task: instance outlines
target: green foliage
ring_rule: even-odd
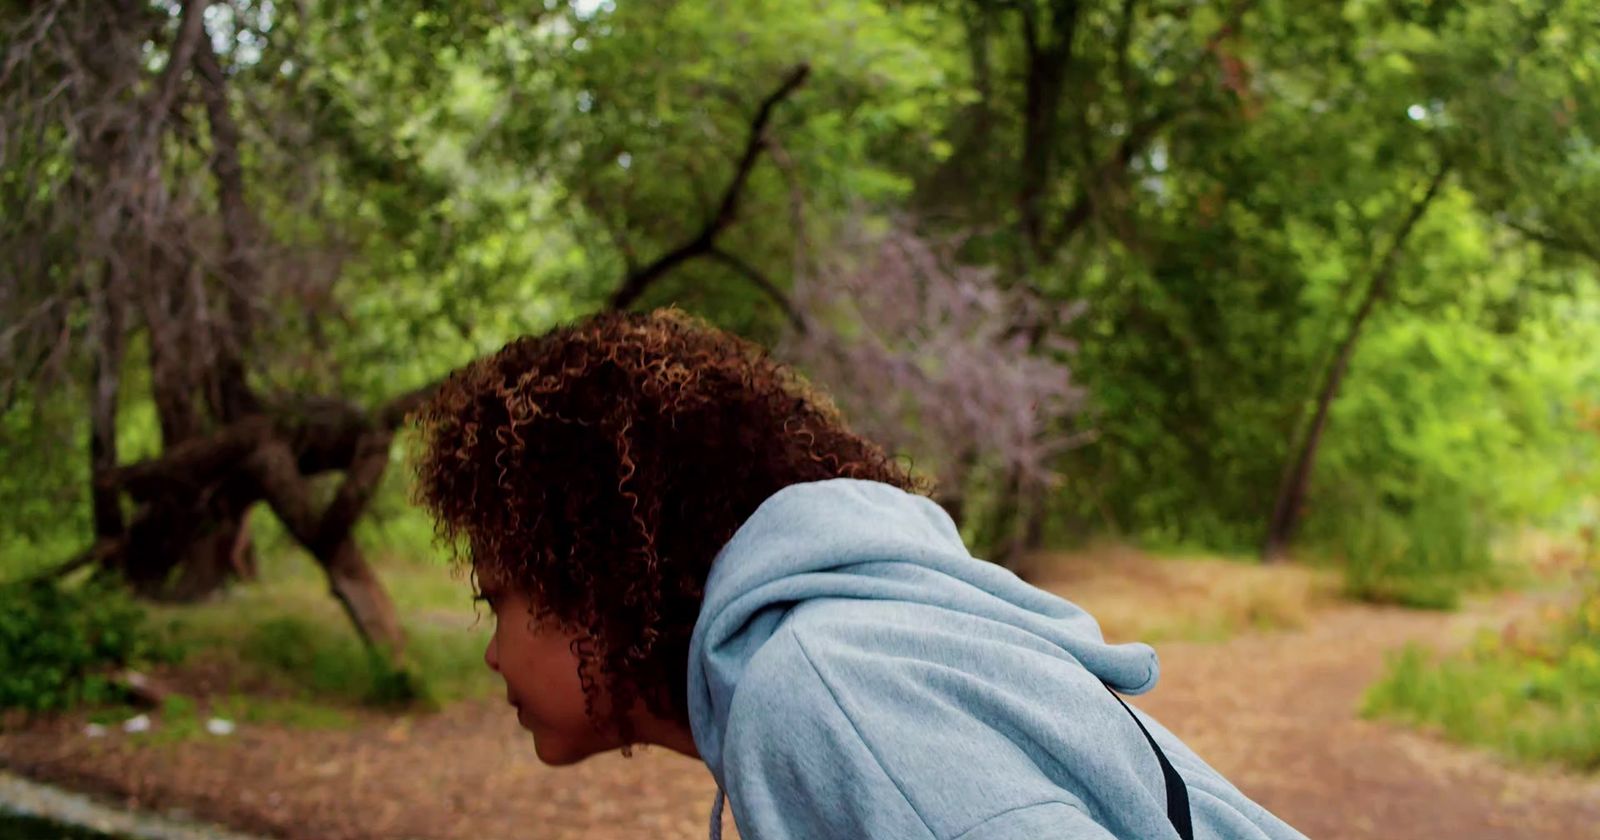
[[[73,588],[53,583],[0,586],[0,707],[44,711],[105,703],[119,697],[112,679],[115,669],[177,659],[180,652],[148,627],[144,613],[121,588],[109,583],[88,582]]]
[[[1497,579],[1490,552],[1493,541],[1516,522],[1547,522],[1594,489],[1595,440],[1582,427],[1581,402],[1600,382],[1600,363],[1591,350],[1599,340],[1591,294],[1582,294],[1560,307],[1522,312],[1514,326],[1496,330],[1495,305],[1516,287],[1499,258],[1467,227],[1442,214],[1439,223],[1423,233],[1423,243],[1449,236],[1457,245],[1425,256],[1416,273],[1454,276],[1461,287],[1444,308],[1417,299],[1409,311],[1379,320],[1358,353],[1355,368],[1336,406],[1313,494],[1307,542],[1343,560],[1348,590],[1360,598],[1434,607],[1452,607],[1462,590]]]
[[[1384,677],[1369,690],[1363,706],[1364,715],[1394,717],[1418,725],[1437,728],[1452,739],[1489,746],[1522,759],[1559,762],[1584,770],[1600,770],[1600,672],[1600,557],[1590,536],[1585,566],[1578,570],[1577,596],[1566,609],[1556,609],[1531,631],[1514,623],[1499,633],[1484,630],[1468,650],[1436,661],[1418,646],[1410,647],[1391,657]]]
[[[1315,390],[1422,182],[1447,161],[1455,174],[1399,252],[1396,275],[1360,337],[1316,466],[1308,543],[1341,552],[1357,541],[1387,542],[1386,557],[1436,557],[1448,547],[1417,549],[1420,540],[1463,546],[1453,568],[1479,563],[1485,530],[1459,531],[1479,515],[1499,524],[1548,515],[1583,492],[1568,479],[1593,462],[1594,450],[1572,432],[1571,402],[1595,387],[1594,320],[1562,309],[1590,307],[1595,269],[1587,233],[1595,214],[1577,211],[1593,200],[1593,127],[1567,110],[1575,90],[1594,91],[1593,28],[1576,4],[1463,7],[1354,3],[1309,8],[1265,3],[1246,16],[1249,43],[1218,42],[1250,74],[1238,109],[1193,102],[1133,165],[1137,176],[1068,252],[1067,292],[1086,299],[1075,371],[1095,396],[1101,439],[1070,458],[1068,517],[1161,544],[1192,542],[1234,551],[1257,548],[1293,442],[1304,432]],[[1459,511],[1411,511],[1423,487],[1458,501]],[[1556,182],[1573,204],[1542,200]],[[1449,537],[1413,532],[1458,529]],[[1445,602],[1443,591],[1417,597]]]
[[[1443,488],[1418,500],[1404,513],[1398,513],[1367,497],[1335,507],[1340,516],[1328,529],[1327,542],[1343,561],[1346,594],[1356,598],[1433,609],[1453,609],[1464,590],[1492,582],[1494,570],[1490,550],[1492,535],[1487,520],[1456,488]]]

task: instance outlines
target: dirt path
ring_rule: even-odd
[[[560,771],[543,768],[507,710],[497,702],[476,702],[429,717],[396,720],[372,714],[350,731],[312,733],[248,726],[232,737],[138,746],[121,736],[86,739],[79,720],[67,719],[0,734],[0,765],[40,779],[110,794],[131,806],[181,811],[243,830],[305,840],[372,838],[702,838],[714,787],[700,763],[661,751],[642,751],[631,760],[610,754]],[[1223,643],[1160,644],[1164,673],[1159,688],[1140,702],[1247,793],[1315,838],[1600,838],[1600,780],[1510,768],[1483,752],[1456,747],[1386,724],[1359,721],[1354,714],[1361,692],[1380,672],[1383,653],[1413,639],[1449,646],[1485,620],[1481,612],[1458,617],[1343,605],[1324,612],[1305,630],[1239,638]]]
[[[1164,667],[1160,684],[1140,705],[1163,721],[1242,790],[1313,838],[1451,838],[1457,840],[1504,838],[1600,838],[1600,779],[1512,767],[1485,752],[1456,746],[1396,725],[1359,720],[1356,713],[1363,691],[1381,674],[1384,653],[1412,640],[1444,648],[1459,644],[1507,610],[1503,600],[1494,611],[1446,615],[1357,606],[1338,607],[1321,614],[1312,626],[1297,632],[1239,638],[1222,644],[1171,643],[1158,647]]]

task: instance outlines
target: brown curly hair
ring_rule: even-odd
[[[420,432],[417,499],[435,515],[437,536],[454,549],[454,566],[470,570],[475,591],[510,586],[528,595],[537,621],[553,620],[573,636],[588,717],[598,728],[608,719],[629,746],[635,734],[626,717],[638,699],[655,715],[687,725],[687,657],[709,567],[718,551],[764,499],[790,484],[837,477],[872,479],[924,494],[929,488],[874,444],[851,432],[830,400],[758,346],[673,307],[645,314],[606,312],[539,336],[522,338],[454,372],[414,417]],[[599,708],[597,676],[604,684],[610,714]]]

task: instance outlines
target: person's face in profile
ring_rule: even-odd
[[[519,724],[533,735],[537,755],[542,762],[551,766],[569,765],[621,745],[617,740],[595,729],[585,712],[585,699],[578,673],[579,658],[571,649],[572,639],[552,624],[534,625],[527,596],[513,591],[494,590],[483,593],[496,615],[496,626],[485,652],[485,663],[505,680],[507,700],[516,708]]]

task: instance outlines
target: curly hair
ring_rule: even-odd
[[[832,401],[757,345],[671,307],[646,314],[606,312],[536,337],[524,337],[452,373],[414,417],[420,435],[417,500],[433,513],[438,537],[454,549],[454,566],[470,570],[475,592],[509,586],[528,595],[537,622],[549,620],[573,635],[587,714],[597,728],[609,720],[629,746],[636,736],[626,717],[638,700],[659,717],[687,725],[687,656],[710,565],[718,551],[764,499],[790,484],[839,477],[877,480],[920,494],[931,489],[872,443],[850,431]],[[610,709],[598,707],[602,683]]]

